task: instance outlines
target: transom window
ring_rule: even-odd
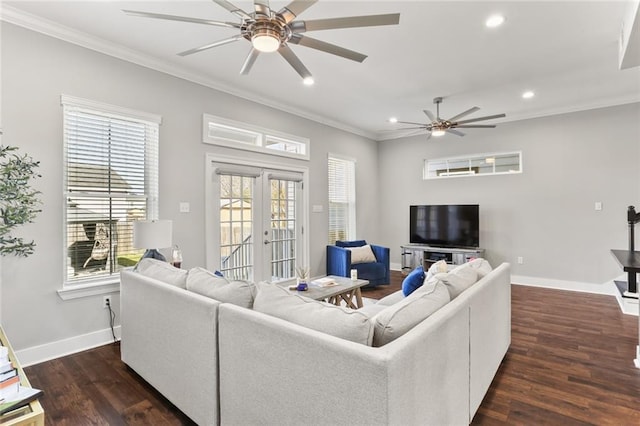
[[[216,116],[203,114],[203,142],[210,144],[260,152],[275,155],[309,160],[309,139],[284,133],[276,130],[269,129]]]
[[[70,97],[62,96],[64,123],[64,226],[65,286],[106,282],[116,280],[121,268],[134,265],[139,259],[143,251],[133,246],[133,224],[134,220],[157,219],[158,189],[158,138],[160,117],[148,114]]]
[[[435,159],[429,159],[424,161],[423,174],[423,179],[436,179],[453,177],[510,174],[522,173],[522,152],[507,152],[505,153],[499,153],[477,154],[461,157],[454,157]]]

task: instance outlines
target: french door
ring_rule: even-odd
[[[208,244],[207,264],[210,268],[220,270],[228,279],[242,279],[252,281],[278,281],[295,277],[296,267],[305,265],[304,246],[305,248],[304,231],[303,173],[289,170],[222,163],[213,163],[212,171],[211,201],[213,205],[208,211],[212,213],[211,236],[212,244]]]

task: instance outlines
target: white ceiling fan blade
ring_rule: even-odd
[[[456,125],[455,128],[494,128],[497,126],[495,125]]]
[[[495,115],[487,116],[470,119],[456,122],[455,124],[457,125],[475,122],[475,121],[479,121],[493,119],[506,117],[506,115],[504,114],[497,114]]]
[[[428,117],[431,122],[437,121],[436,117],[435,117],[431,111],[425,109],[423,111],[427,117]]]
[[[260,51],[254,48],[252,48],[243,65],[240,72],[241,75],[247,75],[255,62],[260,53]]]
[[[300,60],[290,48],[286,44],[282,44],[278,51],[281,55],[296,71],[303,79],[312,78],[312,75]]]
[[[252,17],[241,9],[229,2],[225,0],[211,0],[213,1],[230,12],[236,15],[242,19],[252,19]]]
[[[426,127],[424,128],[428,127],[428,124],[424,123],[411,122],[403,121],[398,121],[395,123],[402,124],[406,124],[419,126]]]
[[[305,21],[296,21],[291,23],[290,26],[294,33],[301,33],[307,31],[312,31],[361,27],[389,25],[395,25],[399,23],[400,13],[396,14],[376,15],[333,18]]]
[[[240,28],[240,25],[235,23],[224,22],[202,19],[172,15],[168,15],[148,12],[129,10],[122,10],[126,15],[141,17],[157,19],[161,19],[175,21],[194,23],[208,25],[225,27],[234,28]]]
[[[290,22],[319,0],[294,0],[288,5],[280,10],[277,15],[284,19],[285,23],[289,23]]]
[[[447,132],[461,137],[465,135],[464,133],[450,128],[445,130]]]
[[[475,106],[449,119],[448,121],[453,122],[457,120],[458,119],[470,114],[479,110],[481,108]]]
[[[243,38],[244,37],[240,34],[227,39],[222,40],[209,44],[203,46],[178,53],[179,56],[185,56],[200,52],[208,49],[216,47],[234,42]]]
[[[368,56],[333,44],[298,34],[294,34],[289,41],[291,43],[301,45],[335,55],[362,63]]]
[[[268,0],[254,0],[254,8],[256,15],[261,15],[266,17],[269,18],[271,17],[271,11]]]

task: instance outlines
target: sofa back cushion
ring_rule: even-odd
[[[478,276],[478,280],[483,278],[492,271],[492,268],[488,261],[482,258],[477,258],[468,262],[470,266],[476,269]]]
[[[387,307],[372,318],[371,320],[374,326],[373,346],[377,347],[382,346],[396,339],[427,318],[450,301],[450,296],[448,291],[444,284],[436,280],[432,280],[427,282],[408,296],[395,304]]]
[[[241,307],[252,308],[256,292],[255,285],[246,281],[234,280],[229,280],[203,268],[196,267],[189,270],[186,280],[186,286],[187,290],[215,299],[221,302],[231,303]]]
[[[429,281],[433,280],[438,281],[444,284],[448,290],[452,301],[454,299],[465,290],[475,283],[478,279],[478,270],[468,263],[466,263],[456,267],[449,272],[435,274]]]
[[[361,344],[371,345],[373,334],[373,326],[368,316],[361,312],[315,300],[293,293],[281,286],[260,281],[257,285],[257,294],[253,306],[254,310],[318,331]]]
[[[166,262],[151,258],[144,258],[139,262],[135,268],[135,271],[145,276],[185,289],[187,280],[187,271],[177,268]]]

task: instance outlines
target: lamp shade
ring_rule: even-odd
[[[135,248],[146,249],[154,249],[172,247],[172,220],[156,220],[154,221],[137,221],[133,222],[133,245]]]

